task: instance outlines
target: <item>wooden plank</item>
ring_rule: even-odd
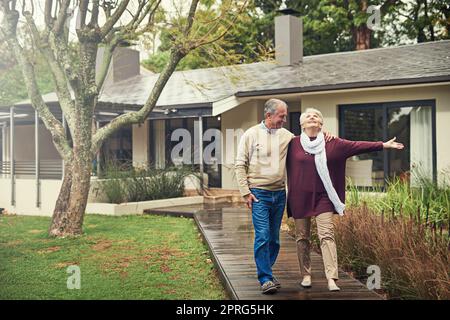
[[[303,288],[300,284],[300,278],[295,239],[283,231],[280,236],[281,248],[277,261],[273,269],[274,273],[282,284],[282,288],[274,295],[262,295],[256,275],[256,268],[253,255],[253,244],[254,238],[251,214],[245,209],[228,207],[224,205],[217,208],[206,208],[201,205],[195,205],[187,207],[176,207],[147,210],[148,214],[163,214],[177,216],[188,213],[194,218],[204,240],[208,246],[212,259],[218,270],[221,279],[229,296],[233,299],[272,300],[286,300],[290,299],[303,300],[323,299],[348,300],[382,299],[382,297],[374,292],[369,290],[360,282],[339,269],[339,280],[337,284],[341,288],[341,292],[330,292],[327,287],[327,282],[324,274],[322,257],[315,252],[311,251],[312,281],[314,285],[310,288]]]

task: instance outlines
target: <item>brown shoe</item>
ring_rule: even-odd
[[[281,284],[275,276],[273,276],[273,280],[272,280],[275,285],[277,288],[278,289],[282,288],[281,287]]]
[[[262,293],[265,294],[272,294],[276,292],[277,290],[277,288],[275,284],[271,281],[266,281],[261,287]]]

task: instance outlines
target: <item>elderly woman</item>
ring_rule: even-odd
[[[351,141],[339,138],[326,142],[322,133],[323,117],[319,110],[309,108],[300,116],[301,135],[293,139],[290,143],[287,158],[288,193],[287,206],[288,216],[295,218],[295,226],[298,258],[302,279],[301,286],[306,287],[311,287],[310,244],[310,227],[311,217],[315,217],[329,291],[340,291],[335,281],[338,280],[338,271],[337,254],[334,235],[333,214],[337,213],[343,216],[345,208],[345,173],[346,159],[359,154],[387,149],[403,149],[403,145],[394,141],[396,137],[386,143],[381,142]]]

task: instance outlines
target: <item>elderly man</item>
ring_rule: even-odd
[[[255,233],[254,246],[254,256],[257,269],[257,274],[261,287],[262,293],[266,294],[275,293],[281,286],[272,273],[272,268],[277,258],[280,247],[279,235],[281,223],[286,201],[285,180],[286,157],[289,144],[294,137],[292,133],[283,127],[287,116],[287,105],[284,101],[277,99],[270,99],[265,103],[264,112],[265,119],[260,123],[248,129],[243,135],[239,144],[235,165],[235,171],[240,193],[244,197],[248,207],[252,210],[252,219]],[[327,141],[335,137],[327,135]]]

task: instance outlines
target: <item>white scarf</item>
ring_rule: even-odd
[[[325,146],[325,141],[324,136],[322,132],[320,132],[315,140],[311,141],[309,137],[303,132],[300,137],[300,141],[303,148],[307,153],[314,154],[316,169],[319,175],[324,186],[328,196],[330,200],[333,204],[335,209],[341,216],[344,215],[345,204],[341,202],[337,193],[332,183],[327,165],[327,160]]]

